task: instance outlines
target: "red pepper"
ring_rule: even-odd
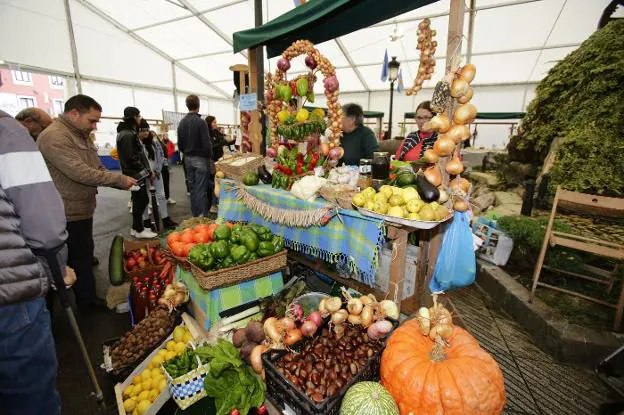
[[[293,79],[290,83],[291,91],[292,89],[292,94],[293,96],[297,96],[297,92],[296,83]]]
[[[280,171],[289,176],[291,176],[293,172],[292,171],[291,169],[287,167],[280,164],[276,164],[275,167],[276,168]]]
[[[308,171],[313,171],[319,159],[320,155],[320,153],[315,153],[313,156],[309,166]]]
[[[258,408],[257,413],[259,415],[264,415],[268,414],[268,410],[265,405],[263,405]]]

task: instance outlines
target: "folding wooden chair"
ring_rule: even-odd
[[[532,287],[529,301],[532,303],[537,286],[542,286],[561,292],[583,298],[602,305],[616,309],[614,324],[614,330],[618,330],[622,320],[624,309],[624,282],[621,287],[618,303],[614,304],[600,299],[538,281],[542,268],[549,269],[554,269],[543,265],[546,253],[549,246],[553,247],[558,245],[621,261],[624,260],[624,246],[615,243],[552,230],[558,206],[572,211],[588,213],[600,216],[616,218],[624,218],[624,199],[597,196],[563,190],[558,187],[556,192],[543,243],[534,273]],[[579,273],[562,270],[555,271],[575,277],[606,285],[609,293],[615,282],[619,267],[619,262],[612,272],[600,268],[586,266],[585,270],[595,275],[590,276]]]

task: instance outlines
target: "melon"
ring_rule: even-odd
[[[354,384],[346,393],[343,399],[340,410],[340,415],[399,415],[399,410],[394,400],[387,390],[379,383],[375,382],[365,381]]]

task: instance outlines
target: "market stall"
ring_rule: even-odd
[[[359,166],[341,166],[342,111],[335,68],[310,40],[295,40],[283,46],[285,35],[296,36],[299,29],[319,41],[345,33],[346,12],[353,31],[353,14],[362,15],[358,24],[369,25],[428,3],[428,1],[386,3],[379,14],[372,13],[373,2],[311,2],[255,30],[272,54],[282,54],[274,74],[267,75],[265,98],[269,122],[266,157],[252,154],[229,155],[216,162],[216,192],[220,199],[218,219],[191,218],[161,239],[162,253],[156,245],[124,252],[124,270],[132,279],[130,299],[136,327],[108,349],[110,372],[126,377],[117,389],[121,413],[153,414],[171,397],[182,410],[213,399],[216,414],[267,413],[266,401],[272,403],[278,413],[285,410],[300,414],[401,414],[444,411],[452,401],[467,413],[500,414],[506,402],[502,374],[494,359],[482,349],[470,334],[454,324],[453,313],[437,293],[472,282],[474,275],[472,240],[466,241],[469,183],[461,177],[463,166],[456,153],[477,110],[470,102],[474,64],[448,70],[448,78],[440,81],[433,98],[440,111],[427,127],[441,135],[418,163],[391,163],[387,154],[376,152],[372,160],[361,160]],[[411,93],[416,93],[433,73],[435,47],[428,18],[418,26],[419,49],[428,50]],[[339,282],[329,293],[314,291],[305,279],[293,274],[292,260]],[[463,359],[470,359],[470,370],[453,372],[449,378],[430,383],[429,370],[449,371]],[[304,108],[321,78],[328,110]],[[417,266],[405,274],[409,233],[418,234]],[[290,60],[303,58],[310,72],[289,77]],[[384,243],[389,243],[387,276],[377,273]],[[186,315],[182,324],[177,317],[185,302],[194,319]],[[446,237],[438,255],[440,229],[447,224]],[[250,125],[259,118],[248,113],[246,131],[258,130]],[[252,47],[251,33],[239,32],[234,40],[243,38]],[[400,326],[400,311],[413,314],[413,318]],[[450,15],[453,20],[464,14],[460,8]],[[163,267],[153,272],[145,263]],[[317,22],[313,29],[300,22]],[[421,386],[410,389],[416,378]]]

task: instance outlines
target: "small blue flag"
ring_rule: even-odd
[[[402,71],[400,68],[398,75],[398,79],[397,92],[399,93],[403,93],[404,89],[404,86],[402,76]]]
[[[388,77],[388,55],[387,50],[386,48],[384,59],[381,76],[381,80],[384,82],[387,81]]]

